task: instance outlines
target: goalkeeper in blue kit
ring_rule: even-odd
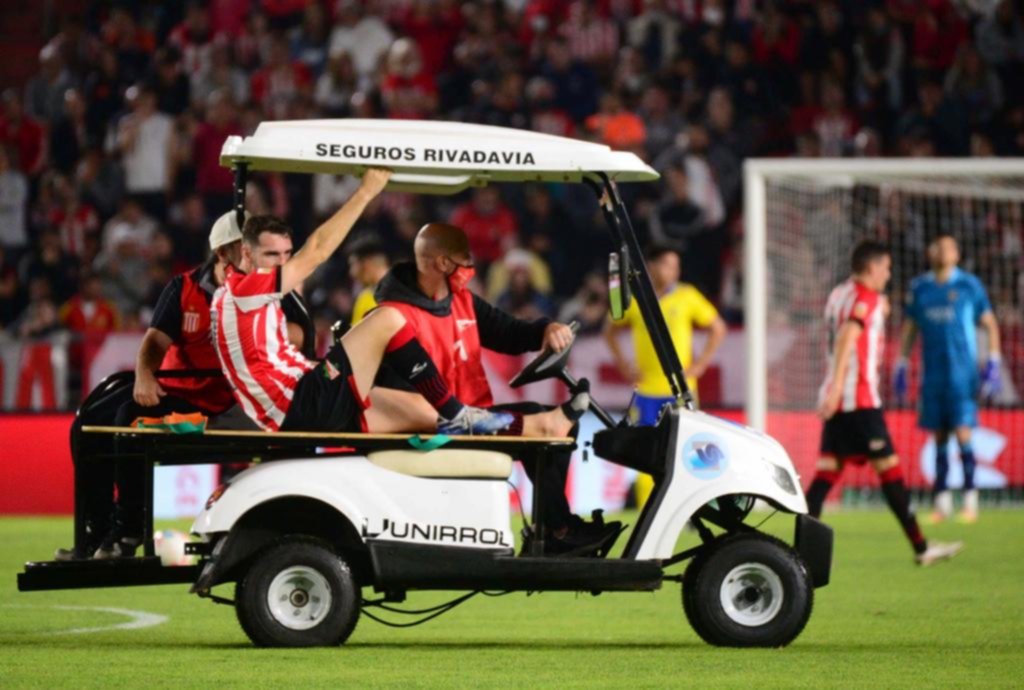
[[[978,420],[978,397],[991,400],[1001,390],[999,330],[985,288],[976,276],[958,268],[960,253],[956,239],[946,232],[936,236],[928,246],[928,256],[932,271],[917,277],[910,284],[905,313],[908,319],[904,324],[901,341],[901,355],[894,373],[894,391],[898,399],[905,399],[908,387],[908,358],[919,331],[921,335],[923,370],[920,387],[919,410],[919,426],[933,434],[936,450],[933,523],[948,519],[953,513],[952,497],[947,482],[949,466],[947,447],[950,435],[954,433],[959,446],[964,478],[961,520],[970,523],[978,519],[978,494],[974,482],[975,459],[970,436]],[[976,325],[986,330],[988,351],[983,367],[979,368]]]

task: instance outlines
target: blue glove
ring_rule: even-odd
[[[908,382],[909,364],[907,358],[902,357],[897,360],[893,375],[893,392],[898,402],[901,403],[905,400],[909,386]]]
[[[1002,388],[1000,363],[1001,357],[997,355],[990,355],[983,369],[981,387],[981,395],[983,399],[990,400],[999,394]]]

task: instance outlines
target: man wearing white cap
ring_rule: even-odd
[[[181,411],[179,402],[211,415],[223,412],[234,404],[234,398],[226,381],[221,377],[155,379],[157,370],[219,369],[219,361],[210,339],[210,305],[213,293],[223,283],[225,266],[239,262],[241,235],[234,210],[224,214],[213,224],[210,236],[211,256],[204,264],[186,273],[176,276],[163,290],[137,355],[133,399],[138,406],[159,409],[146,411],[146,416],[159,416],[163,408],[173,408],[166,411]]]
[[[210,337],[210,306],[213,294],[223,282],[226,267],[241,260],[241,233],[233,210],[218,218],[212,227],[209,240],[212,255],[204,264],[172,279],[161,294],[137,355],[133,395],[116,409],[113,424],[128,426],[138,417],[158,417],[171,413],[202,413],[208,416],[220,415],[236,404],[227,380],[219,375],[220,365]],[[59,549],[55,556],[58,560],[130,556],[141,543],[144,475],[139,463],[116,463],[111,474],[100,470],[112,466],[105,463],[80,463],[76,456],[76,477],[89,486],[87,493],[95,506],[87,517],[94,540],[81,551]],[[211,376],[156,379],[156,371],[211,370],[219,373]],[[118,501],[113,502],[113,487],[118,486]]]

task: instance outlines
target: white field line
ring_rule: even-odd
[[[6,608],[49,608],[57,610],[80,611],[93,611],[124,616],[131,620],[110,625],[76,628],[46,632],[39,634],[52,635],[60,635],[83,634],[116,630],[133,630],[156,626],[168,621],[168,616],[141,611],[112,607],[77,606],[57,605],[48,607],[32,606],[10,605]]]

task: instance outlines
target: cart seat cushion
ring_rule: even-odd
[[[409,450],[389,450],[373,452],[368,455],[369,460],[376,466],[396,472],[417,477],[436,478],[468,478],[505,480],[510,476],[513,462],[509,455],[489,450],[438,449],[433,451],[425,452]]]

